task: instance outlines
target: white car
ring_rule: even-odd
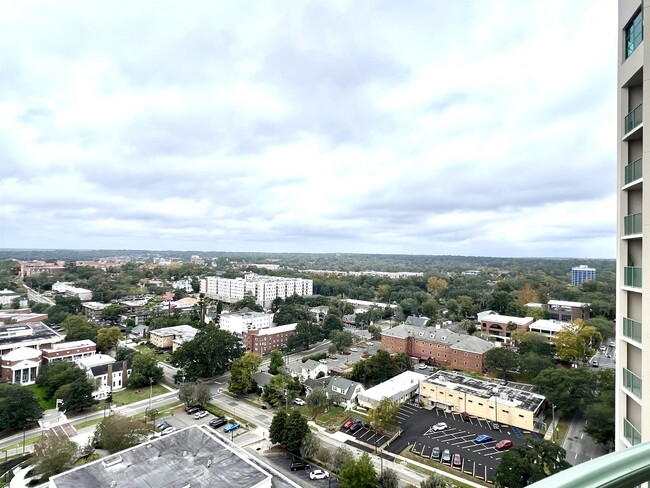
[[[448,428],[447,424],[443,422],[439,422],[433,426],[433,430],[436,431],[440,431],[444,430]]]
[[[605,346],[600,346],[599,350],[602,352],[605,352],[607,349],[607,347]]]
[[[172,426],[165,429],[160,433],[163,435],[165,435],[170,434],[176,431],[176,427],[175,427]]]
[[[318,361],[322,364],[326,364],[329,362],[325,359],[321,359]]]
[[[200,411],[195,414],[194,417],[197,420],[205,417],[210,414],[206,411]]]
[[[427,369],[427,365],[425,364],[420,364],[418,367],[419,370],[425,370]]]
[[[305,405],[305,401],[299,398],[295,398],[297,399],[294,399],[294,403],[300,406],[304,406]]]
[[[318,469],[311,472],[310,473],[310,479],[314,480],[317,479],[324,479],[329,478],[329,472],[322,470]]]
[[[366,343],[367,346],[372,346],[373,344],[374,343],[369,341],[367,342]]]
[[[349,352],[358,352],[358,349],[353,347],[353,348],[348,349],[351,351]]]

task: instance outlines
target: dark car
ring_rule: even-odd
[[[441,456],[441,451],[440,447],[437,446],[433,448],[431,456],[432,459],[439,459]]]
[[[209,423],[210,427],[215,428],[215,429],[227,424],[227,420],[222,418],[215,418],[209,421]]]
[[[462,412],[460,415],[462,420],[466,422],[470,421],[470,417],[468,413],[466,412]]]
[[[500,424],[496,422],[491,422],[491,428],[494,430],[501,431]]]
[[[312,469],[310,465],[302,461],[295,461],[291,463],[290,470],[293,471],[301,470],[305,470]]]
[[[185,410],[188,415],[191,415],[196,413],[200,411],[200,408],[198,407],[190,407]]]
[[[157,428],[161,430],[161,431],[166,429],[170,427],[172,425],[165,421],[166,422],[162,422],[157,425]]]
[[[350,432],[355,432],[360,429],[363,425],[363,422],[359,420],[360,421],[355,422],[349,429]]]

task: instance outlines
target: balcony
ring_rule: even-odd
[[[630,266],[624,268],[624,285],[630,287],[641,288],[642,284],[642,267],[628,267]]]
[[[624,217],[624,235],[627,236],[634,235],[642,233],[642,213],[636,213]]]
[[[642,390],[642,381],[640,377],[639,377],[629,370],[623,367],[623,383],[624,387],[632,393],[639,398],[641,398]]]
[[[623,335],[637,342],[641,342],[642,332],[642,324],[634,320],[624,317],[623,320]]]
[[[636,134],[635,130],[641,126],[642,122],[642,104],[640,104],[632,110],[625,118],[624,125],[624,132],[625,134],[623,138],[625,140],[629,140],[635,137],[631,137]]]
[[[635,428],[634,425],[625,418],[624,419],[624,436],[627,441],[633,446],[637,445],[641,443],[641,434],[638,429]]]
[[[640,158],[635,161],[628,164],[625,168],[625,175],[624,184],[627,185],[642,178],[642,158]]]
[[[640,485],[650,479],[650,443],[637,444],[633,447],[608,454],[570,468],[531,485],[530,488],[627,488]]]

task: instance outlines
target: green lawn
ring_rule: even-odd
[[[45,392],[44,388],[40,386],[33,384],[35,385],[31,385],[24,387],[29,389],[34,392],[34,395],[38,401],[40,406],[43,410],[52,409],[56,408],[56,399],[49,399],[51,400],[46,399]]]
[[[151,348],[143,344],[139,344],[141,345],[135,346],[135,349],[139,350],[141,352],[145,350],[148,350],[154,353],[154,357],[155,357],[157,361],[161,361],[164,362],[169,363],[171,359],[171,354],[166,352],[156,352],[156,349]]]
[[[113,403],[119,406],[136,402],[142,400],[150,399],[150,388],[145,386],[146,387],[134,388],[130,387],[118,392],[113,392]],[[169,391],[161,385],[155,384],[153,387],[153,396],[163,394]]]

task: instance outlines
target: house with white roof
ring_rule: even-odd
[[[382,399],[387,398],[394,402],[403,403],[417,397],[419,393],[419,387],[420,381],[424,380],[428,376],[412,371],[406,371],[357,395],[357,400],[359,405],[368,409],[372,409],[376,407]]]
[[[292,364],[287,368],[292,377],[298,377],[303,382],[309,379],[316,379],[321,372],[323,376],[327,376],[328,372],[327,364],[318,362],[311,359],[303,363]]]

